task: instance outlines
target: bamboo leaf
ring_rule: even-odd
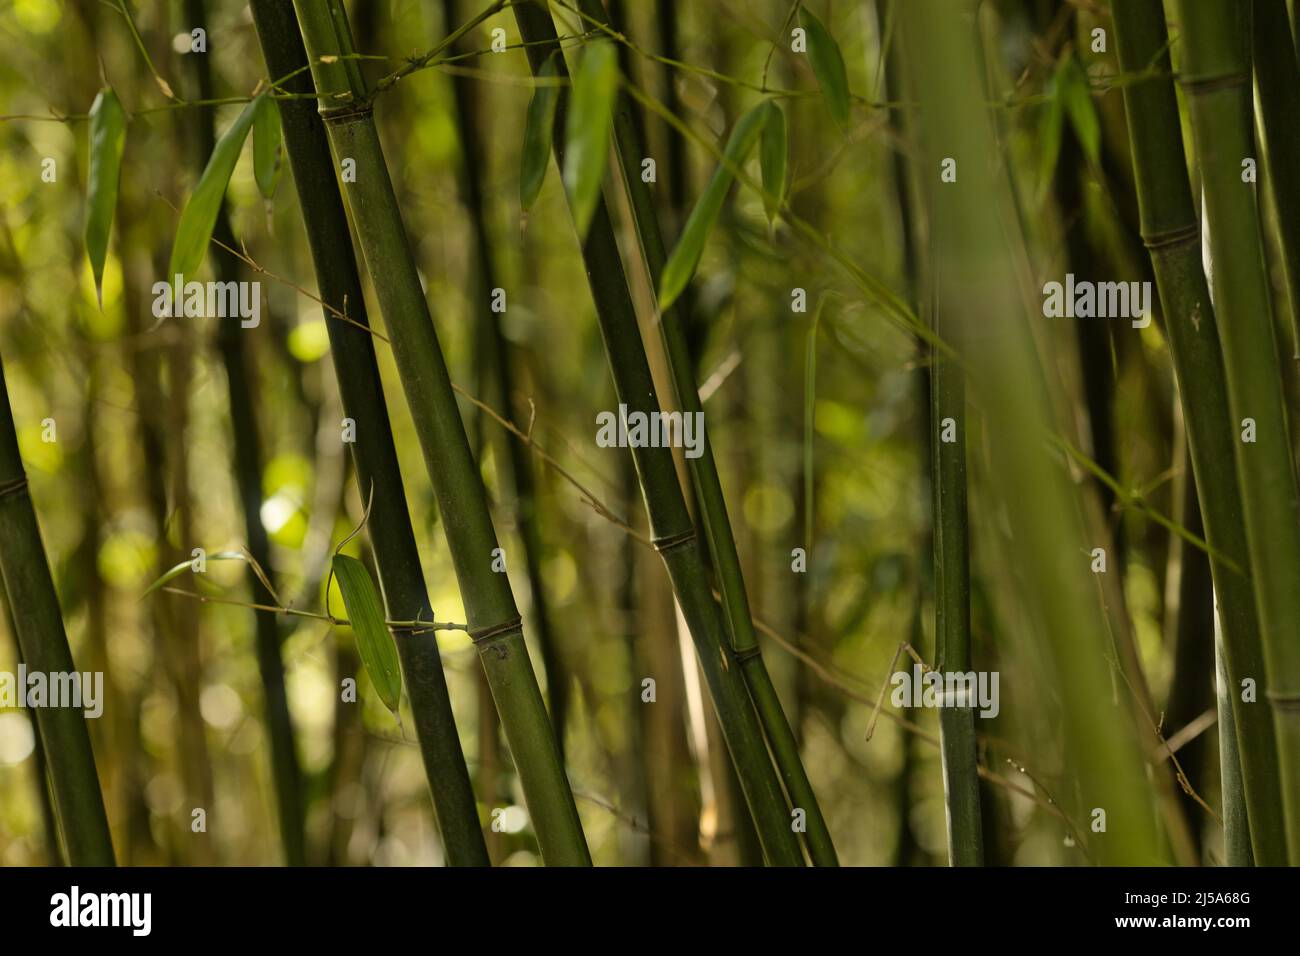
[[[1045,195],[1050,186],[1059,156],[1064,118],[1064,113],[1059,89],[1060,85],[1054,77],[1051,83],[1047,101],[1040,113],[1038,135],[1040,146],[1039,188],[1041,194]]]
[[[1074,56],[1067,56],[1058,69],[1056,83],[1063,110],[1090,163],[1095,166],[1099,163],[1101,131],[1087,76]]]
[[[551,83],[541,83],[535,89],[528,108],[522,150],[520,178],[520,204],[523,211],[530,209],[539,194],[544,181],[552,145],[554,121],[560,87]],[[557,75],[557,52],[548,57],[538,74],[538,80],[553,80]]]
[[[377,590],[366,568],[358,559],[337,553],[333,558],[332,567],[338,582],[348,614],[350,625],[357,639],[358,652],[375,688],[386,707],[396,715],[401,697],[401,678],[396,646],[387,626]]]
[[[579,234],[584,239],[598,200],[609,153],[609,138],[617,96],[619,75],[616,48],[609,41],[600,41],[591,45],[583,56],[573,79],[573,94],[566,125],[566,149],[563,178]]]
[[[172,250],[168,275],[191,275],[198,270],[203,260],[230,179],[249,131],[260,108],[265,92],[249,103],[217,143],[193,193],[183,209]]]
[[[783,112],[773,100],[766,103],[766,115],[760,141],[760,159],[765,211],[770,223],[774,221],[778,210],[785,197],[787,157],[788,152],[786,118]]]
[[[98,303],[102,310],[102,276],[118,192],[120,171],[125,139],[126,115],[113,89],[106,87],[98,93],[90,110],[90,145],[87,212],[84,230],[84,241],[92,268]]]
[[[807,36],[809,59],[825,100],[834,120],[842,127],[847,125],[850,112],[850,97],[844,60],[838,44],[818,18],[805,7],[801,7],[799,15],[800,22]]]
[[[272,199],[278,182],[281,163],[280,153],[281,139],[281,130],[279,110],[275,100],[269,97],[258,97],[260,105],[255,112],[253,133],[254,143],[254,168],[257,185],[263,197],[268,200]]]
[[[188,570],[192,569],[193,559],[180,562],[165,572],[148,587],[141,596],[141,600],[153,593]],[[229,560],[249,560],[244,552],[227,552],[223,551],[204,556],[206,561]]]
[[[723,202],[734,177],[734,171],[741,166],[752,149],[768,118],[767,103],[763,103],[746,113],[735,125],[724,150],[723,161],[717,168],[691,213],[679,239],[665,265],[659,284],[659,303],[661,311],[668,309],[688,285],[696,270],[704,245],[721,209]]]

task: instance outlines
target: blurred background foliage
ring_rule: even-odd
[[[279,862],[250,610],[168,594],[139,597],[159,573],[200,545],[210,552],[244,545],[223,369],[213,344],[217,319],[178,320],[153,328],[148,287],[164,275],[179,208],[195,182],[194,107],[169,108],[113,5],[87,0],[8,0],[0,9],[0,339],[30,483],[79,668],[106,671],[108,706],[90,728],[120,862],[199,863],[176,699],[182,684],[197,692],[215,799],[207,814],[211,858],[230,865]],[[756,616],[781,637],[764,648],[843,863],[936,865],[947,858],[935,712],[917,710],[863,738],[874,701],[901,639],[932,660],[925,360],[912,337],[859,297],[832,262],[781,224],[770,230],[758,195],[735,190],[705,251],[695,284],[697,372]],[[475,226],[459,185],[470,163],[480,183],[489,248],[509,302],[502,325],[515,354],[515,391],[536,407],[535,440],[606,504],[645,528],[626,451],[595,446],[595,414],[616,406],[566,204],[554,168],[526,218],[518,206],[520,147],[531,82],[522,50],[488,53],[493,26],[518,43],[514,20],[502,14],[472,33],[459,66],[417,72],[380,97],[376,116],[452,379],[475,393]],[[564,753],[593,857],[598,864],[754,862],[756,850],[689,652],[679,653],[678,625],[661,565],[535,457],[542,571],[557,647],[543,684],[568,688]],[[1093,52],[1086,38],[1109,18],[1104,4],[1006,0],[982,4],[986,65],[1038,286],[1071,270],[1116,281],[1149,277],[1135,226],[1133,187],[1113,50]],[[284,649],[290,703],[305,780],[309,859],[334,864],[437,864],[442,858],[418,751],[369,689],[348,630],[290,617]],[[364,512],[337,429],[342,415],[319,304],[263,274],[263,324],[247,334],[264,462],[262,511],[281,594],[297,608],[324,606],[322,560]],[[897,160],[906,151],[883,66],[890,23],[876,3],[812,3],[840,43],[856,100],[849,129],[837,131],[817,94],[783,98],[790,129],[791,208],[908,300],[914,295]],[[1084,863],[1068,826],[1049,808],[1068,786],[1049,689],[1038,687],[1034,655],[1000,656],[1000,633],[1019,627],[1006,593],[1017,573],[993,543],[1003,521],[977,482],[971,489],[973,642],[980,669],[1002,670],[1002,713],[981,725],[981,760],[1002,782],[984,785],[991,863]],[[807,60],[789,52],[786,2],[666,3],[614,3],[637,45],[690,65],[674,69],[631,51],[624,68],[703,136],[721,142],[767,72],[772,86],[816,93]],[[1168,351],[1155,325],[1138,333],[1116,323],[1102,345],[1114,376],[1109,470],[1162,514],[1181,515],[1185,470]],[[540,860],[468,636],[441,631],[439,645],[494,862],[528,865]],[[1112,507],[1104,516],[1122,544],[1122,589],[1156,701],[1166,701],[1172,670],[1177,538],[1135,510]],[[186,57],[210,56],[219,96],[247,97],[265,73],[249,13],[239,0],[210,1],[206,54],[190,54],[182,4],[150,1],[130,5],[155,65],[180,96],[194,96]],[[101,311],[82,243],[89,109],[103,74],[131,115]],[[308,289],[316,288],[287,169],[269,207],[258,194],[247,148],[228,190],[234,233],[261,267]],[[0,864],[35,864],[51,859],[30,725],[23,711],[0,711]],[[364,64],[372,80],[436,42],[478,9],[467,0],[357,0],[350,9],[358,50],[391,58]],[[377,349],[430,594],[440,621],[465,618],[390,351]],[[671,237],[716,162],[651,116],[646,124]],[[463,402],[488,488],[500,500],[500,426]],[[453,109],[453,81],[468,78],[483,154],[465,157]],[[246,600],[244,568],[213,563],[203,592]],[[502,502],[495,519],[507,556],[523,552],[513,510]],[[1217,767],[1212,751],[1196,763],[1193,783],[1216,805]],[[1198,809],[1190,819],[1212,860],[1222,839],[1214,818]],[[813,405],[811,505],[804,489],[805,412]],[[815,381],[806,380],[806,353],[818,301]],[[340,703],[339,680],[358,677],[361,706]],[[561,35],[582,33],[579,18],[555,5]],[[14,642],[0,640],[0,670],[16,671]],[[808,572],[791,573],[791,549],[808,549]],[[642,678],[657,678],[658,702],[641,703]],[[1066,380],[1077,415],[1087,414],[1080,383]],[[239,103],[217,107],[218,130],[234,120]],[[808,292],[808,312],[791,312],[794,287]],[[43,158],[56,161],[57,182],[41,181]],[[625,210],[617,207],[621,240],[632,246]],[[41,440],[45,418],[55,420],[57,441]],[[514,581],[527,620],[528,588]]]

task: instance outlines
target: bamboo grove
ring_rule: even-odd
[[[619,0],[184,0],[15,0],[0,11],[0,580],[0,863],[7,865],[1297,865],[1300,861],[1300,501],[1295,460],[1300,379],[1300,26],[1285,0],[787,0],[631,3]]]

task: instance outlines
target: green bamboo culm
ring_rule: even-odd
[[[483,380],[480,397],[516,421],[527,420],[528,410],[517,396],[514,386],[514,352],[502,326],[505,316],[490,309],[492,290],[500,285],[491,244],[488,209],[482,180],[484,134],[474,94],[475,78],[453,74],[450,78],[454,119],[461,141],[461,182],[463,203],[473,225],[474,258],[477,266],[478,321],[475,327],[476,362]],[[549,711],[562,754],[569,706],[569,693],[548,597],[542,580],[543,539],[532,460],[526,445],[500,429],[494,455],[502,485],[508,495],[523,548],[523,568],[528,587],[536,640],[546,680]],[[457,0],[443,0],[444,22],[449,32],[456,21]]]
[[[276,614],[255,610],[255,649],[264,698],[264,716],[269,743],[281,843],[287,866],[306,865],[305,818],[301,772],[287,694],[282,650],[283,634]],[[240,323],[224,320],[217,331],[216,346],[226,373],[235,473],[249,553],[273,582],[269,538],[260,516],[262,504],[263,460],[253,393],[255,373]],[[215,111],[209,107],[197,116],[196,157],[201,171],[216,147]],[[239,266],[231,254],[214,250],[210,264],[220,283],[237,283],[241,278]],[[191,57],[200,100],[209,101],[215,97],[208,56]],[[236,248],[226,206],[222,200],[212,232],[212,238],[230,248]],[[274,598],[258,575],[248,574],[254,602],[263,606],[274,605]],[[192,23],[206,23],[204,0],[186,0],[186,15]]]
[[[1300,182],[1294,173],[1300,166],[1300,75],[1285,0],[1253,0],[1253,66],[1260,113],[1257,119],[1264,156],[1265,181],[1272,199],[1281,253],[1281,261],[1293,339],[1294,358],[1300,360]]]
[[[796,866],[804,864],[801,847],[792,827],[791,811],[768,753],[763,731],[740,673],[743,660],[734,648],[724,645],[723,617],[709,587],[703,555],[677,476],[671,449],[638,447],[631,449],[655,540],[697,650],[727,747],[755,822],[768,864]],[[660,408],[607,207],[598,197],[581,250],[619,402],[631,412],[658,413]],[[548,8],[542,3],[520,2],[513,9],[534,75],[539,75],[551,53],[560,47]],[[558,98],[552,144],[558,168],[563,169],[568,95],[564,89]],[[562,61],[556,63],[558,76],[568,78]]]
[[[830,833],[802,761],[798,745],[764,661],[753,622],[737,548],[713,451],[706,427],[700,457],[687,459],[713,566],[716,571],[731,647],[741,661],[741,672],[792,805],[806,811],[805,841],[811,861],[818,866],[838,866],[838,861]],[[658,290],[668,254],[650,186],[642,178],[640,164],[645,152],[633,101],[622,95],[614,119],[614,136],[625,183],[628,189],[640,245],[654,289]],[[659,326],[680,409],[686,415],[704,414],[684,329],[695,321],[689,312],[693,297],[682,296],[661,313]],[[580,10],[595,23],[610,24],[599,0],[580,0]]]
[[[953,358],[931,348],[932,497],[936,632],[935,670],[940,674],[971,671],[969,544],[967,504],[965,384],[963,369]],[[941,753],[950,865],[956,866],[983,866],[984,859],[974,702],[947,701],[939,711]],[[937,307],[932,320],[937,334],[944,336]],[[944,210],[936,209],[935,219],[938,229],[944,225]],[[934,190],[933,202],[938,207],[947,193]]]
[[[1254,154],[1250,46],[1250,5],[1228,0],[1179,0],[1173,5],[1179,21],[1181,61],[1179,80],[1185,91],[1202,179],[1211,253],[1214,302],[1223,320],[1220,331],[1233,429],[1238,431],[1235,453],[1266,670],[1251,675],[1270,702],[1274,718],[1289,864],[1300,865],[1300,642],[1294,638],[1300,617],[1300,527],[1295,469],[1289,436],[1254,184],[1244,181],[1242,161]]]
[[[1138,735],[1128,699],[1115,700],[1108,662],[1112,640],[1085,557],[1089,550],[1077,492],[1048,443],[1050,401],[1020,283],[1019,261],[1029,271],[1003,158],[995,134],[980,47],[976,0],[910,0],[900,5],[910,89],[916,95],[920,140],[918,183],[928,183],[936,312],[951,320],[943,337],[962,361],[971,406],[980,408],[991,473],[990,492],[1005,503],[1010,528],[1007,559],[1016,561],[1023,579],[1022,592],[1033,631],[1044,642],[1053,688],[1061,703],[1070,789],[1068,810],[1085,819],[1106,815],[1106,831],[1087,834],[1091,858],[1108,865],[1154,864],[1165,860]],[[944,158],[957,160],[957,181],[940,182]]]
[[[322,300],[328,305],[325,320],[345,414],[355,422],[355,439],[351,446],[359,489],[370,502],[368,527],[389,619],[400,621],[432,620],[433,616],[406,501],[372,337],[365,329],[367,318],[356,261],[346,238],[348,225],[323,123],[312,99],[281,99],[280,120]],[[489,862],[467,766],[457,733],[435,632],[395,628],[395,637],[424,767],[447,860],[452,865],[489,866]],[[269,73],[275,77],[293,76],[281,84],[288,93],[301,95],[313,93],[306,55],[291,7],[276,0],[250,0],[253,19]]]
[[[1210,557],[1223,645],[1223,662],[1233,722],[1220,722],[1221,747],[1238,754],[1243,771],[1224,780],[1239,779],[1244,786],[1255,859],[1264,866],[1286,863],[1286,846],[1274,721],[1268,707],[1241,700],[1242,679],[1252,677],[1258,682],[1265,671],[1240,488],[1234,463],[1236,435],[1229,403],[1219,328],[1202,264],[1199,222],[1188,177],[1178,107],[1168,52],[1168,36],[1161,0],[1128,0],[1111,8],[1120,68],[1130,74],[1155,66],[1153,75],[1123,87],[1143,237],[1150,254],[1177,378],[1205,533],[1214,553]],[[1235,726],[1236,740],[1222,739]]]
[[[23,661],[31,671],[48,674],[76,672],[21,458],[3,368],[0,361],[0,573]],[[75,707],[34,707],[58,824],[70,866],[115,866],[114,852],[91,744],[83,713]]]
[[[1226,656],[1221,633],[1215,637],[1216,686],[1216,707],[1220,728],[1220,764],[1225,861],[1230,866],[1252,866],[1256,863],[1252,845],[1253,829],[1245,796],[1245,783],[1238,741],[1240,736],[1236,723],[1233,704],[1238,695],[1233,689],[1226,663]],[[1276,851],[1284,853],[1285,845],[1280,843]]]
[[[352,42],[343,8],[336,0],[295,0],[295,8],[321,101],[320,108],[336,163],[355,162],[355,174],[344,177],[345,195],[360,246],[391,339],[394,357],[434,490],[470,626],[519,775],[543,859],[548,865],[590,865],[590,856],[557,744],[524,642],[522,623],[506,576],[491,569],[500,553],[481,477],[473,457],[400,214],[364,85],[352,54]]]

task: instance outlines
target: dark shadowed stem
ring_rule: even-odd
[[[287,865],[305,865],[306,859],[301,777],[285,683],[281,651],[282,637],[276,616],[268,612],[255,612],[255,637],[257,661],[262,684],[281,840]],[[260,518],[262,503],[262,455],[252,389],[255,385],[244,329],[234,319],[224,318],[217,334],[217,347],[226,372],[239,499],[243,509],[248,552],[274,583],[267,532]],[[198,122],[198,161],[202,169],[216,143],[214,110],[208,109]],[[213,99],[213,85],[208,56],[192,56],[201,100]],[[214,259],[213,268],[222,284],[240,281],[241,271],[233,258],[222,254]],[[233,249],[235,245],[224,202],[213,231],[213,239]],[[254,602],[265,605],[277,603],[260,578],[248,572]],[[206,23],[204,0],[186,0],[186,10],[191,23]]]
[[[722,616],[710,590],[701,548],[684,500],[670,448],[632,448],[656,546],[666,565],[706,677],[726,742],[770,864],[802,865],[802,852],[792,828],[789,808],[769,758],[761,726],[751,704],[741,672],[743,657],[724,643]],[[581,249],[619,401],[632,413],[659,413],[659,404],[607,208],[599,202]],[[513,8],[535,75],[559,41],[545,4],[523,3]],[[557,166],[563,167],[567,95],[561,93],[556,114],[554,143]]]
[[[424,293],[361,78],[342,57],[354,51],[342,5],[334,0],[295,0],[295,8],[322,101],[320,105],[336,163],[354,159],[357,173],[343,183],[359,245],[391,338],[393,353],[437,501],[473,639],[485,669],[519,775],[544,861],[552,865],[590,865],[590,857],[562,760],[524,642],[522,623],[506,575],[493,570],[498,545],[481,476],[472,454]]]
[[[322,300],[357,325],[345,322],[327,309],[325,317],[345,415],[355,423],[355,440],[351,446],[361,495],[371,501],[368,527],[390,620],[433,620],[384,397],[372,338],[362,327],[368,322],[356,262],[347,239],[348,225],[329,152],[328,138],[314,102],[305,99],[281,101],[281,121]],[[435,632],[399,632],[395,635],[426,773],[448,862],[454,865],[489,865],[467,768],[453,716]],[[270,0],[252,0],[253,17],[270,74],[285,76],[307,65],[306,54],[290,7]],[[311,92],[311,76],[304,71],[284,85],[292,92]]]
[[[1285,290],[1290,313],[1295,358],[1300,359],[1300,180],[1296,177],[1300,166],[1300,71],[1290,31],[1290,23],[1284,0],[1253,0],[1253,65],[1260,114],[1257,119],[1264,152],[1265,180],[1272,198],[1280,244]]]
[[[0,362],[0,571],[21,655],[30,671],[48,674],[76,672],[22,464],[3,369]],[[48,768],[49,782],[69,864],[76,866],[112,866],[116,862],[90,740],[82,711],[76,707],[35,707],[35,717]]]

